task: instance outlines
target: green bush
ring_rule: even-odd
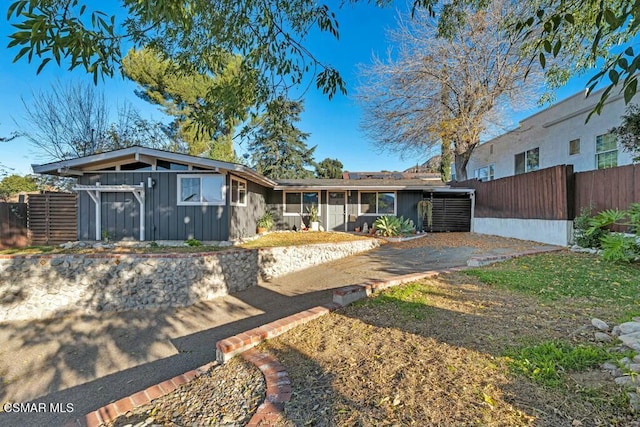
[[[627,235],[619,233],[604,234],[600,239],[603,251],[602,255],[605,260],[615,262],[633,262],[640,259],[640,203],[632,203],[628,210],[609,209],[601,212],[589,220],[590,227],[585,234],[589,236],[596,235],[606,227],[613,225],[628,227],[631,232],[636,235]]]
[[[583,207],[580,212],[580,215],[574,219],[574,237],[577,245],[584,248],[595,248],[597,249],[601,247],[601,238],[608,233],[607,230],[600,228],[589,234],[586,232],[591,228],[592,212],[592,207]]]
[[[413,233],[415,230],[414,222],[410,219],[406,219],[403,217],[398,218],[398,217],[391,215],[387,215],[380,217],[373,223],[377,234],[387,237],[393,237]]]
[[[189,246],[193,247],[197,247],[202,246],[202,243],[198,240],[194,238],[192,238],[185,241],[185,243]]]

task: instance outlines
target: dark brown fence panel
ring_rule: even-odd
[[[475,180],[453,183],[454,187],[472,188],[476,190],[474,216],[480,218],[512,218],[558,220],[571,220],[574,216],[573,193],[574,195],[573,165],[561,165],[528,173],[485,182]]]
[[[575,173],[575,205],[576,213],[579,214],[581,208],[592,206],[594,213],[607,209],[626,209],[631,203],[640,202],[640,165],[630,165],[620,167]]]
[[[465,197],[434,197],[432,200],[432,226],[428,227],[426,217],[423,226],[424,230],[435,231],[433,232],[461,231],[466,232],[470,231],[471,223],[471,199],[467,196]]]
[[[38,195],[30,195],[28,202],[28,224],[31,235],[32,244],[39,245],[57,244],[77,240],[77,195],[68,193],[45,193]]]
[[[27,221],[27,205],[24,203],[0,203],[0,249],[15,247],[26,246],[29,244]]]

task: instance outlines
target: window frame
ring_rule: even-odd
[[[579,155],[581,151],[581,139],[579,138],[575,138],[571,140],[570,139],[568,148],[569,150],[569,156],[572,156]],[[572,143],[575,143],[573,142],[577,142],[577,151],[576,151],[572,153]]]
[[[540,146],[532,148],[519,153],[514,154],[514,175],[518,175],[535,171],[540,170]],[[537,164],[536,168],[529,168],[529,164],[530,152],[534,151],[536,149],[538,153],[537,158]],[[517,157],[523,155],[523,159],[524,171],[518,173],[517,166]]]
[[[609,132],[604,134],[598,135],[595,138],[595,169],[598,170],[610,168],[618,166],[618,151],[619,153],[617,137]],[[612,135],[614,139],[615,144],[615,148],[602,151],[598,151],[598,139],[609,135]],[[615,164],[610,166],[606,166],[601,168],[598,160],[600,155],[614,153],[615,151],[616,156],[615,160]]]
[[[397,215],[397,191],[383,190],[359,190],[358,193],[358,216],[376,216],[393,215]],[[392,193],[394,196],[394,206],[393,213],[379,213],[379,194],[383,193]],[[362,208],[361,197],[363,193],[376,193],[376,213],[368,213],[362,212]]]
[[[495,179],[495,165],[496,164],[492,163],[491,164],[478,168],[474,171],[474,177],[481,181],[490,181]],[[484,170],[485,168],[487,172],[486,180],[482,180],[480,176],[480,171]]]
[[[177,206],[226,206],[226,199],[227,187],[225,174],[217,173],[213,174],[177,174]],[[219,178],[221,182],[220,194],[222,199],[221,201],[206,202],[202,201],[203,192],[202,189],[203,178]],[[200,201],[182,201],[182,179],[192,179],[197,177],[200,181]]]
[[[321,190],[300,190],[298,191],[283,191],[282,196],[282,206],[283,216],[292,217],[301,216],[305,217],[309,215],[309,213],[304,211],[304,193],[313,193],[317,194],[318,202],[316,206],[318,210],[318,216],[321,217],[322,208],[320,210],[321,200]],[[296,212],[286,212],[286,205],[287,207],[286,198],[287,194],[300,194],[300,213]]]
[[[234,176],[230,176],[230,184],[229,182],[230,196],[229,200],[231,206],[246,207],[248,199],[248,185],[246,180]],[[234,192],[233,187],[233,182],[244,183],[244,202],[240,202],[240,196],[241,192],[240,190],[240,186],[238,186],[238,195],[237,193],[238,201],[236,202],[233,201]]]

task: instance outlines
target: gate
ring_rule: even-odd
[[[28,201],[28,226],[31,233],[31,241],[33,245],[46,245],[57,244],[77,240],[77,195],[69,193],[46,193],[37,195],[30,195]]]

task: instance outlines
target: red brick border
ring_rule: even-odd
[[[102,407],[86,415],[84,420],[88,427],[96,427],[108,422],[112,421],[118,417],[125,414],[135,408],[146,404],[160,397],[170,393],[188,382],[205,373],[213,367],[217,365],[217,362],[212,362],[182,374],[138,392]],[[82,425],[81,420],[77,420],[76,425]]]
[[[264,353],[260,353],[253,348],[242,353],[242,358],[259,368],[265,378],[266,388],[266,396],[265,400],[259,407],[247,425],[248,427],[269,426],[274,425],[282,419],[284,410],[284,403],[290,401],[292,396],[292,388],[287,371],[281,363],[272,356]]]
[[[340,307],[339,305],[331,303],[321,306],[317,306],[247,331],[216,342],[216,358],[219,363],[224,363],[232,358],[236,355],[240,354],[254,347],[264,340],[276,337],[297,326],[307,323],[332,311]]]

